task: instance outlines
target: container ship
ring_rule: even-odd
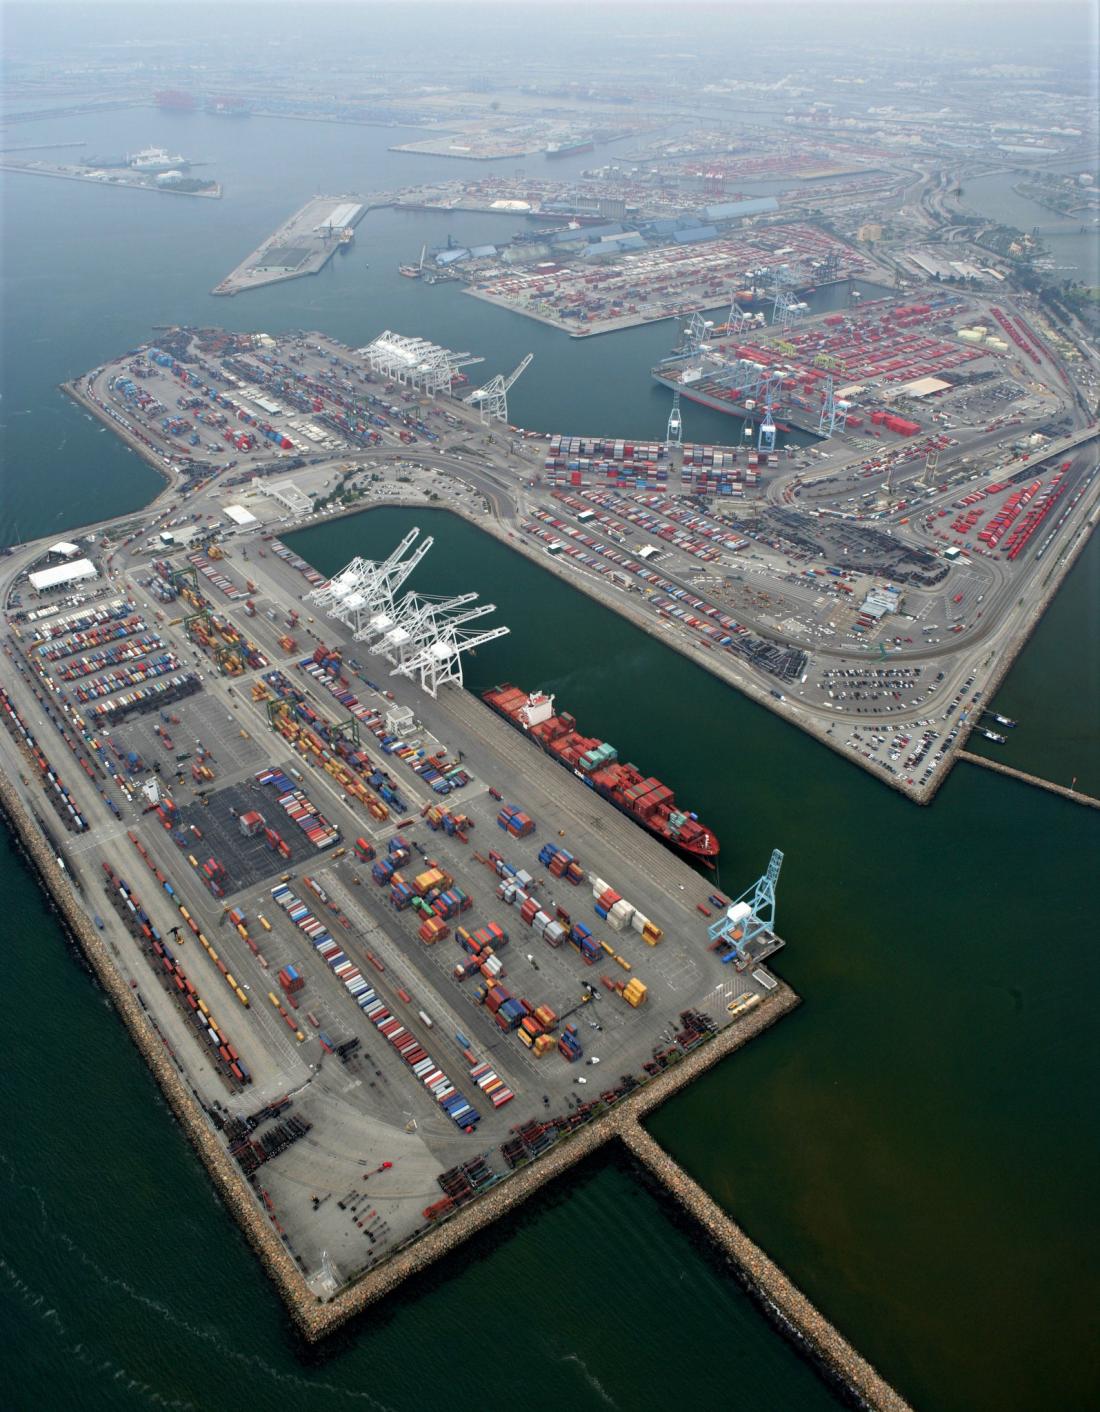
[[[205,107],[205,112],[211,115],[223,117],[242,118],[251,116],[251,107],[247,101],[236,97],[208,98]]]
[[[165,90],[157,92],[154,96],[157,107],[167,110],[194,112],[197,106],[196,100],[193,96],[185,92],[174,90]]]
[[[576,139],[549,144],[545,150],[545,155],[550,158],[563,158],[589,152],[594,150],[595,144],[592,139]]]
[[[664,843],[712,867],[720,850],[717,836],[700,822],[696,815],[678,809],[672,790],[655,777],[645,777],[634,765],[619,762],[616,748],[595,738],[585,737],[578,732],[572,715],[554,713],[554,698],[538,692],[529,694],[512,685],[504,683],[481,695],[485,703],[601,796]]]
[[[659,364],[652,369],[652,378],[660,385],[680,394],[683,398],[729,416],[755,423],[762,420],[764,409],[754,402],[739,401],[728,386],[716,376],[710,375],[704,370],[693,378],[691,368],[685,371]],[[806,431],[816,431],[816,425],[811,425],[808,413],[797,417],[779,406],[773,406],[773,416],[778,431],[787,432],[793,427]]]

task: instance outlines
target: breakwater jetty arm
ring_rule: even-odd
[[[618,1134],[629,1152],[702,1228],[710,1241],[732,1260],[776,1321],[789,1330],[837,1380],[857,1398],[859,1404],[879,1412],[908,1412],[909,1405],[848,1342],[765,1253],[744,1232],[638,1123],[625,1123]]]
[[[1100,809],[1100,800],[1090,795],[1045,779],[1040,777],[962,749],[959,753],[960,759],[1045,790],[1082,805]]]

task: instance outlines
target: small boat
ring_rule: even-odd
[[[1006,742],[1007,738],[1003,735],[980,726],[979,733],[987,739],[993,742],[1002,744]]]
[[[1000,725],[1010,728],[1014,728],[1017,724],[1017,722],[999,713],[987,709],[984,713],[989,716]]]

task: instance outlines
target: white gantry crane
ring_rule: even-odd
[[[533,360],[533,353],[528,353],[519,364],[507,377],[498,374],[482,387],[469,394],[463,399],[466,404],[479,406],[481,424],[488,425],[495,421],[508,424],[507,393]]]
[[[727,336],[738,336],[746,330],[749,320],[747,313],[739,308],[737,301],[737,291],[733,290],[731,294],[731,301],[726,323],[725,332]]]
[[[399,665],[420,651],[438,635],[438,621],[444,615],[476,602],[478,595],[473,592],[451,597],[436,595],[422,595],[411,591],[395,604],[391,627],[369,645],[368,649],[372,654],[386,657],[392,664]]]
[[[355,640],[363,642],[370,653],[386,658],[394,666],[391,675],[403,675],[417,681],[433,698],[443,684],[463,685],[462,654],[507,634],[507,626],[481,631],[474,624],[497,609],[491,604],[476,606],[477,594],[472,592],[456,595],[429,595],[410,591],[398,597],[399,591],[434,543],[430,536],[416,543],[421,531],[414,527],[388,557],[376,562],[357,557],[330,581],[307,594],[305,600],[315,604],[329,616],[351,628]]]
[[[680,405],[680,392],[678,388],[674,392],[673,402],[668,421],[666,433],[666,443],[670,446],[681,446],[683,439],[683,426]]]
[[[356,638],[361,639],[372,634],[372,625],[379,616],[392,615],[395,594],[430,549],[433,541],[430,536],[421,541],[409,558],[403,557],[415,543],[420,533],[419,528],[413,528],[386,560],[372,561],[357,557],[327,583],[306,595],[306,601],[316,604],[323,612],[348,626]]]
[[[495,605],[487,604],[445,621],[434,638],[418,652],[396,666],[390,675],[401,675],[418,680],[422,689],[435,699],[441,686],[448,684],[463,687],[462,654],[475,651],[478,647],[507,635],[510,630],[506,625],[479,632],[466,626],[471,621],[496,611]]]
[[[324,612],[328,612],[341,603],[348,594],[356,590],[373,567],[369,562],[360,557],[356,557],[339,572],[325,583],[305,595],[305,601],[313,603]]]
[[[405,336],[386,330],[368,345],[358,350],[359,356],[365,358],[372,372],[401,385],[407,385],[430,396],[452,393],[462,369],[485,361],[482,357],[465,352],[457,353],[421,338]]]

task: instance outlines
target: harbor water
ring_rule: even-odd
[[[418,587],[480,590],[514,632],[469,663],[472,687],[504,679],[553,690],[584,726],[669,783],[723,838],[722,886],[736,893],[762,871],[773,846],[786,850],[778,922],[790,944],[777,967],[807,1001],[794,1016],[660,1113],[652,1130],[858,1347],[919,1406],[957,1412],[1085,1408],[1100,1399],[1092,1314],[1098,1301],[1097,1134],[1087,1119],[1100,1076],[1093,1043],[1096,814],[980,770],[959,767],[931,809],[921,810],[595,604],[450,516],[385,510],[303,532],[294,544],[323,570],[392,546],[409,522],[430,528],[438,540]],[[466,1401],[503,1408],[515,1395],[478,1375],[457,1383],[444,1334],[478,1321],[548,1400],[585,1408],[663,1408],[678,1402],[811,1411],[833,1400],[736,1286],[621,1168],[601,1164],[322,1351],[302,1349],[259,1267],[211,1192],[123,1031],[63,940],[14,850],[3,851],[0,902],[18,922],[5,956],[9,1130],[3,1158],[3,1374],[22,1405],[204,1408],[243,1391],[255,1407],[360,1405],[408,1412]],[[386,148],[418,133],[256,119],[235,123],[139,110],[25,124],[20,141],[84,141],[97,153],[159,143],[207,162],[227,196],[212,203],[5,174],[3,542],[56,531],[143,505],[160,478],[56,392],[56,386],[176,322],[271,330],[316,326],[356,346],[388,327],[486,355],[486,374],[537,355],[510,399],[518,423],[563,432],[660,436],[669,404],[647,372],[670,343],[671,324],[581,342],[468,298],[457,285],[428,288],[395,272],[427,242],[490,240],[515,230],[515,217],[377,212],[363,220],[354,249],[313,278],[222,301],[206,292],[316,189],[372,191],[479,171],[432,158],[399,158]],[[1001,705],[1022,723],[1002,759],[1100,793],[1100,686],[1080,665],[1097,659],[1095,611],[1100,545],[1093,542],[1003,689]],[[691,439],[728,439],[730,421],[691,407],[684,418]]]

